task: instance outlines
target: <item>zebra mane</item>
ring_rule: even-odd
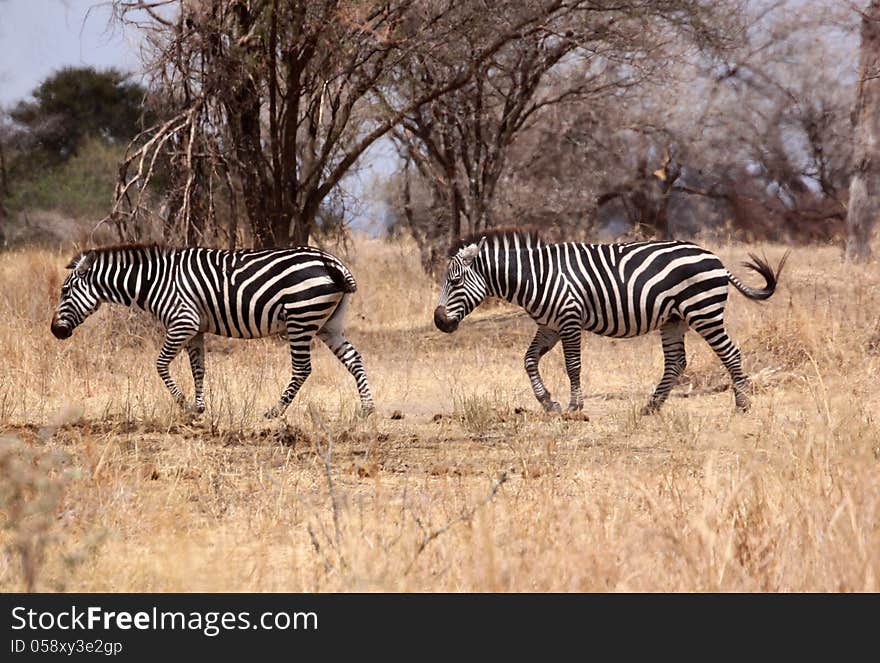
[[[544,244],[538,228],[527,226],[522,227],[502,227],[494,228],[481,232],[471,234],[454,241],[449,248],[448,256],[452,257],[457,254],[459,250],[468,245],[477,243],[484,237],[489,245],[504,244],[511,249],[517,246],[522,249],[535,248]]]
[[[97,247],[83,250],[76,254],[67,265],[66,269],[73,269],[87,254],[94,254],[97,256],[126,251],[130,252],[135,256],[140,254],[147,255],[157,251],[175,248],[156,243],[141,244],[137,243],[129,243],[127,244],[120,244],[102,247]]]

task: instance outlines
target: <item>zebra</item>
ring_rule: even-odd
[[[662,406],[686,367],[685,334],[689,327],[705,339],[730,374],[737,410],[749,410],[748,379],[742,370],[741,353],[724,328],[724,312],[729,283],[750,300],[766,300],[774,294],[788,253],[781,259],[775,272],[766,261],[751,254],[743,266],[761,275],[767,283],[763,289],[749,287],[728,271],[715,254],[686,241],[644,241],[614,244],[544,243],[535,233],[504,229],[471,236],[453,245],[433,318],[439,331],[452,334],[466,316],[488,296],[499,297],[523,307],[539,327],[525,354],[524,365],[535,396],[546,411],[562,411],[545,386],[539,371],[539,360],[561,340],[571,391],[569,411],[583,409],[581,387],[581,338],[583,330],[610,337],[632,337],[660,330],[664,360],[663,374],[642,413],[651,414]]]
[[[195,389],[194,413],[204,412],[204,333],[246,339],[278,334],[285,335],[291,352],[292,376],[278,403],[265,413],[265,418],[281,417],[311,372],[311,341],[317,334],[355,379],[363,414],[375,409],[362,357],[345,336],[344,319],[349,300],[358,287],[350,271],[339,259],[317,248],[301,247],[270,250],[242,249],[178,248],[155,245],[127,245],[82,251],[66,267],[71,270],[62,284],[60,298],[51,323],[51,332],[59,339],[69,338],[75,329],[104,302],[136,306],[154,315],[165,326],[165,339],[155,365],[160,377],[179,405],[185,406],[185,397],[169,374],[169,363],[185,348],[189,357]]]

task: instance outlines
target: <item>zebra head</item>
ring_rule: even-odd
[[[89,271],[95,260],[96,255],[93,251],[79,255],[68,264],[67,268],[72,270],[65,280],[62,286],[60,299],[51,323],[51,332],[59,339],[65,339],[70,337],[77,326],[98,309],[100,301],[94,287],[87,277]]]
[[[462,319],[468,315],[487,295],[488,287],[484,277],[473,269],[473,263],[486,241],[485,237],[477,244],[471,244],[460,249],[456,255],[451,258],[443,280],[439,301],[434,313],[434,322],[438,329],[446,333],[454,332]]]

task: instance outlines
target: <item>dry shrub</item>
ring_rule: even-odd
[[[64,248],[66,252],[71,245],[84,247],[98,243],[108,244],[119,240],[114,231],[106,224],[96,227],[96,220],[101,217],[89,218],[63,213],[53,209],[32,209],[20,213],[12,219],[8,234],[9,245],[24,248],[29,246],[40,245],[54,249]],[[102,200],[101,208],[105,207]]]
[[[26,591],[35,591],[38,575],[44,561],[45,551],[50,539],[58,508],[66,485],[71,478],[69,469],[65,469],[66,455],[59,450],[42,449],[35,445],[26,443],[16,436],[0,436],[0,509],[7,553],[19,556],[22,582]]]
[[[497,395],[471,394],[462,394],[454,397],[455,413],[462,423],[463,427],[469,432],[475,435],[483,435],[492,429],[493,423],[497,421],[499,416]]]
[[[743,340],[740,346],[747,365],[766,367],[792,372],[802,369],[818,351],[818,346],[808,327],[791,324],[791,320],[780,320],[774,317],[763,317]]]

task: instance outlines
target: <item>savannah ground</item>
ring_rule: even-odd
[[[725,370],[696,333],[687,334],[689,364],[685,378],[658,416],[638,415],[662,371],[659,335],[621,341],[584,335],[585,419],[543,415],[521,365],[534,323],[507,305],[482,306],[452,335],[443,335],[431,325],[437,286],[421,272],[411,244],[356,239],[347,260],[360,284],[349,313],[348,336],[363,354],[379,411],[369,419],[358,418],[355,382],[322,344],[313,349],[313,372],[283,420],[267,422],[260,415],[276,400],[289,377],[288,351],[279,339],[247,341],[208,339],[207,412],[197,420],[176,410],[154,368],[161,332],[146,314],[106,305],[63,343],[50,336],[49,323],[71,251],[23,250],[0,254],[0,590],[113,591],[877,591],[880,573],[880,269],[842,264],[836,247],[795,249],[774,298],[760,305],[731,292],[727,321],[754,382],[751,414],[736,414]],[[761,284],[737,265],[750,250],[764,251],[775,266],[785,247],[708,244],[736,273]],[[567,403],[567,383],[558,346],[541,364],[553,397]],[[183,356],[171,368],[189,395],[193,393],[188,364]]]

